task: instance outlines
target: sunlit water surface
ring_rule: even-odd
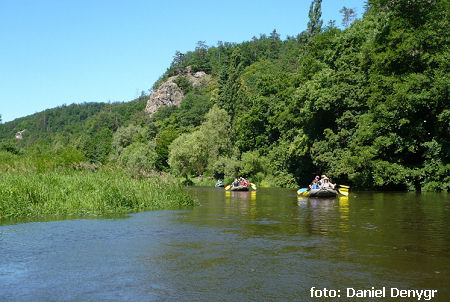
[[[195,187],[189,189],[193,196],[200,201],[201,206],[191,209],[176,211],[157,211],[134,214],[119,218],[81,219],[39,222],[1,221],[0,230],[0,301],[253,301],[322,301],[310,295],[310,288],[341,290],[341,297],[328,301],[417,301],[417,298],[351,299],[346,297],[347,288],[366,289],[385,287],[389,298],[389,288],[408,289],[434,289],[438,291],[432,301],[450,301],[450,194],[378,193],[351,193],[350,198],[330,199],[298,199],[294,190],[262,189],[257,192],[225,192],[221,189]]]

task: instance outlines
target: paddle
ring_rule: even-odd
[[[304,192],[308,190],[307,188],[300,188],[297,192],[298,195],[300,195]]]
[[[340,194],[344,196],[348,196],[349,194],[349,188],[351,187],[344,185],[338,185],[339,187],[339,189],[337,190]]]
[[[350,195],[349,194],[349,192],[348,191],[344,191],[340,189],[338,189],[338,191],[341,195],[346,196]]]
[[[300,196],[304,196],[304,197],[308,195],[309,191],[309,189],[307,188],[300,188],[297,192],[298,195]]]
[[[225,190],[229,190],[230,189],[232,185],[229,185],[225,187]]]
[[[257,188],[255,184],[254,183],[250,183],[251,187],[253,190],[257,190]]]

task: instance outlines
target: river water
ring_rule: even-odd
[[[410,297],[400,298],[401,290],[436,290],[431,301],[450,301],[450,194],[379,193],[355,192],[349,198],[331,199],[298,199],[294,190],[262,189],[257,192],[225,192],[219,189],[195,187],[188,190],[202,205],[191,209],[175,211],[154,211],[128,215],[124,217],[31,222],[2,221],[0,227],[0,301],[418,301],[418,296],[412,297],[412,291],[408,292]],[[373,286],[375,290],[384,291],[385,298],[368,298]],[[322,299],[316,296],[334,294],[336,298]],[[367,298],[354,298],[363,290]],[[426,301],[423,294],[420,301]]]

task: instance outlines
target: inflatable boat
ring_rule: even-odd
[[[249,186],[244,186],[240,185],[238,186],[232,187],[228,190],[233,191],[249,191]]]
[[[338,194],[339,193],[335,190],[330,188],[328,189],[313,189],[309,190],[303,189],[299,189],[297,193],[302,196],[307,197],[314,197],[325,198],[336,197]]]

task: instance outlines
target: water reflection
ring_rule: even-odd
[[[339,223],[339,227],[342,232],[349,232],[350,230],[349,217],[349,197],[347,196],[340,196],[339,201],[339,212],[340,214],[339,219],[340,217]]]

